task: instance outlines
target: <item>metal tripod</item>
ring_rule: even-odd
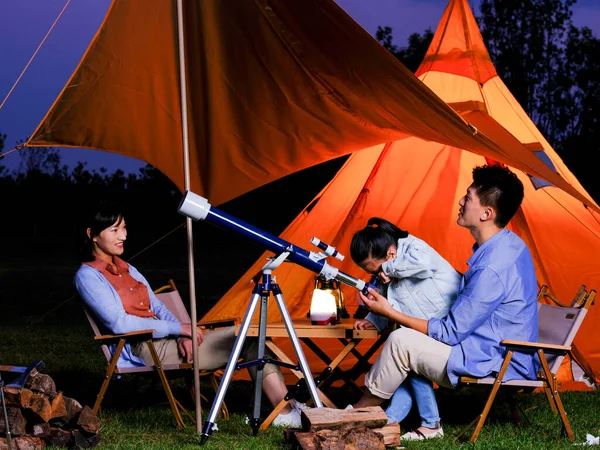
[[[262,397],[263,371],[264,365],[268,363],[290,368],[301,371],[303,375],[316,408],[324,406],[318,395],[316,386],[299,341],[280,289],[271,274],[288,256],[290,252],[285,252],[269,262],[261,269],[261,280],[253,290],[250,302],[234,344],[231,355],[226,367],[209,414],[202,431],[201,444],[205,443],[212,433],[213,427],[233,374],[234,370],[258,365],[255,382],[253,414],[250,422],[255,436],[258,432]],[[271,293],[275,297],[288,334],[292,342],[298,361],[298,365],[287,364],[264,356],[268,303]],[[259,300],[260,300],[260,314],[258,344],[258,352],[256,360],[239,364],[237,363]]]

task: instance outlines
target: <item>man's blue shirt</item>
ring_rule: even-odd
[[[433,318],[428,321],[428,333],[430,337],[452,346],[447,369],[448,376],[453,385],[457,384],[460,376],[484,377],[499,371],[506,352],[500,342],[506,339],[536,342],[538,337],[537,284],[533,262],[530,252],[521,238],[507,229],[503,229],[478,247],[474,246],[474,253],[468,261],[469,269],[465,274],[459,296],[446,317],[442,319]],[[532,355],[515,352],[504,379],[535,379],[537,374],[537,364]]]

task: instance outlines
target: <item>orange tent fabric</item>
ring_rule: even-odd
[[[473,242],[469,231],[456,225],[458,202],[471,182],[472,167],[487,163],[484,157],[456,147],[412,138],[378,145],[353,154],[335,177],[282,234],[281,238],[307,249],[311,248],[310,239],[314,236],[332,245],[348,257],[342,262],[331,260],[332,264],[349,274],[364,279],[369,278],[349,259],[349,243],[354,232],[364,227],[370,216],[384,217],[428,242],[459,270],[464,273]],[[585,197],[586,192],[539,132],[496,73],[466,0],[450,0],[424,61],[417,73],[421,80],[469,121],[482,127],[490,137],[508,142],[516,141],[533,150],[542,151],[554,166],[556,171]],[[552,292],[566,302],[570,301],[582,283],[590,289],[600,289],[600,216],[578,200],[553,186],[536,189],[530,177],[521,171],[516,170],[525,187],[524,204],[508,226],[526,241],[534,257],[539,284],[547,284]],[[298,265],[283,265],[275,271],[292,317],[304,317],[309,309],[315,275]],[[204,318],[211,319],[243,315],[249,299],[251,277],[263,267],[265,253]],[[600,342],[596,337],[600,331],[600,308],[592,306],[575,342],[577,353],[583,357],[593,372],[596,382],[600,381]],[[350,311],[354,310],[356,291],[344,285],[346,305]],[[276,307],[269,308],[269,320],[281,320]],[[571,371],[561,371],[562,382],[567,382]]]
[[[534,154],[497,128],[493,140],[467,126],[466,122],[405,68],[331,0],[259,0],[245,3],[238,0],[192,0],[184,2],[187,89],[189,122],[191,189],[218,204],[293,172],[380,143],[399,140],[413,136],[476,152],[544,178],[596,208],[595,204],[578,189],[542,163]],[[179,66],[175,0],[113,0],[104,22],[70,80],[26,146],[68,146],[98,149],[124,154],[148,162],[166,174],[181,189],[184,183],[179,85]],[[473,117],[480,132],[489,129]]]

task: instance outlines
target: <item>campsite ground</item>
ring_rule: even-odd
[[[37,242],[30,248],[19,242],[19,252],[11,251],[12,243],[7,243],[0,264],[0,364],[26,365],[36,359],[42,359],[46,366],[45,372],[52,376],[59,390],[84,404],[93,405],[105,366],[102,355],[96,346],[72,285],[72,277],[78,266],[70,245],[60,242]],[[193,427],[185,431],[177,431],[164,395],[152,381],[125,377],[111,385],[106,400],[103,418],[101,448],[149,448],[158,449],[195,447],[199,442]],[[511,425],[509,411],[499,407],[477,442],[476,448],[531,449],[545,448],[562,449],[570,443],[560,436],[558,417],[551,414],[544,395],[531,395],[522,397],[522,406],[533,425],[518,427]],[[217,239],[220,251],[199,252],[198,265],[200,289],[199,316],[233,283],[260,253],[260,249],[250,247],[240,250],[240,242]],[[204,447],[208,449],[272,449],[285,448],[281,430],[272,428],[253,438],[250,427],[243,422],[250,402],[248,382],[236,381],[229,386],[226,401],[233,414],[233,419],[219,422],[219,429]],[[475,391],[438,391],[442,419],[447,438],[434,442],[408,444],[407,448],[452,448],[457,446],[453,440],[463,426],[477,415],[483,397]],[[136,258],[136,264],[156,288],[172,277],[184,291],[187,274],[185,255],[181,256],[181,240],[178,236],[166,240]],[[584,442],[587,434],[600,435],[600,392],[584,393],[563,393],[563,400],[572,423],[577,442]],[[191,406],[191,397],[185,392],[183,384],[176,384],[177,395]],[[346,393],[334,392],[333,396],[342,396]],[[345,396],[340,405],[349,399]],[[236,264],[229,263],[233,257]]]

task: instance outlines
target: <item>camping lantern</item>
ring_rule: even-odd
[[[337,313],[336,300],[333,294],[324,290],[314,289],[312,297],[310,311],[309,315],[310,315],[311,324],[316,325],[321,325],[334,324],[338,322],[337,317]]]
[[[333,313],[335,316],[335,323],[339,323],[342,318],[347,318],[349,317],[344,304],[344,298],[340,282],[335,279],[326,279],[324,276],[320,275],[315,277],[315,285],[311,302],[311,321],[315,321],[313,318],[313,307],[317,310],[324,308],[329,308],[329,306],[323,306],[319,303],[323,302],[323,305],[327,305],[330,300],[323,300],[328,297],[323,296],[323,293],[330,295],[333,299],[335,307]]]

